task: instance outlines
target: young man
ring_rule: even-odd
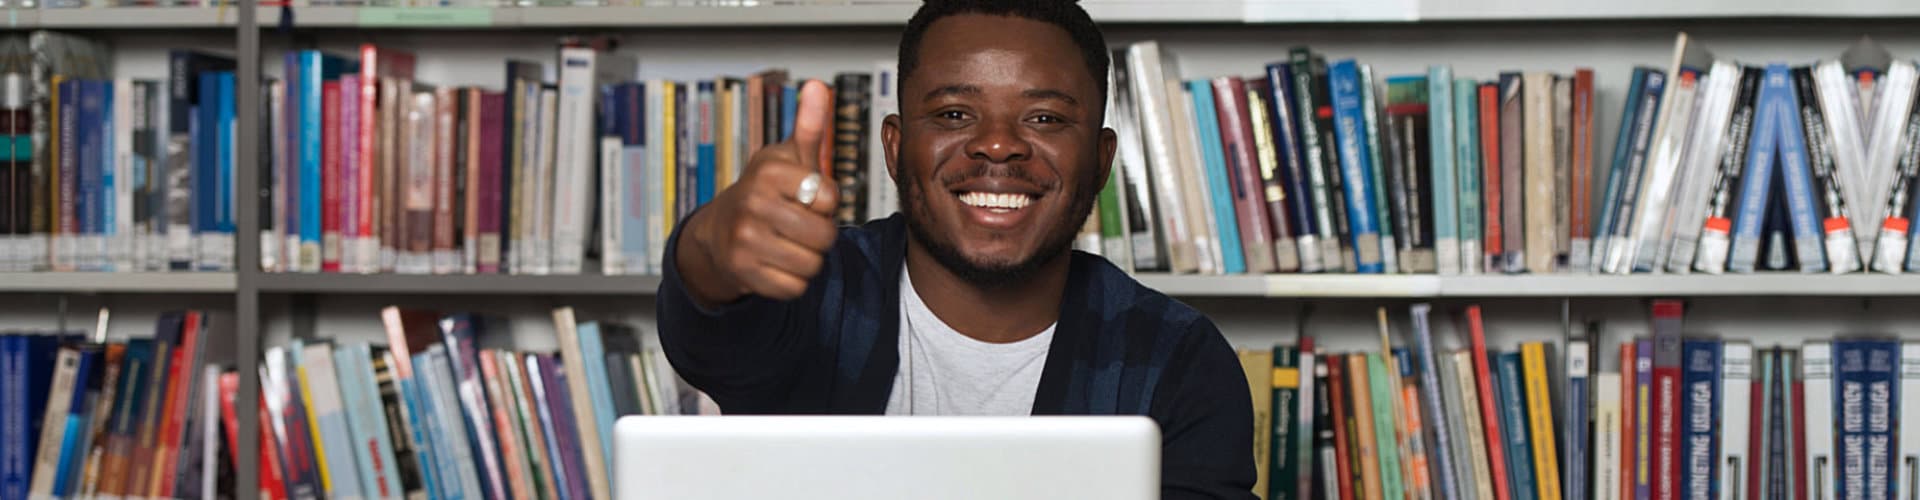
[[[658,304],[660,337],[675,369],[730,413],[942,415],[1144,414],[1157,422],[1163,434],[1163,497],[1250,499],[1254,476],[1250,398],[1236,356],[1213,324],[1197,311],[1146,288],[1101,258],[1069,250],[1107,177],[1117,144],[1114,132],[1103,128],[1108,62],[1104,38],[1084,10],[1067,0],[930,1],[908,22],[899,51],[901,114],[886,117],[882,131],[889,171],[897,183],[904,213],[857,228],[836,228],[830,218],[836,202],[831,180],[820,180],[817,145],[832,125],[824,85],[810,81],[802,90],[793,140],[758,151],[739,181],[689,218],[670,242]]]

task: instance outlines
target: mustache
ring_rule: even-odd
[[[1058,188],[1063,182],[1057,177],[1043,179],[1030,174],[1025,168],[1020,168],[1002,164],[978,164],[972,167],[965,168],[951,169],[938,175],[935,180],[944,185],[951,185],[978,178],[1002,178],[1016,180],[1032,184],[1048,191]]]

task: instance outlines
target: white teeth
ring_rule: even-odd
[[[968,192],[960,195],[960,200],[969,205],[984,208],[1013,210],[1024,208],[1032,202],[1033,198],[1029,195],[1010,193],[994,193]]]

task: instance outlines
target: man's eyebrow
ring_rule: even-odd
[[[931,100],[942,97],[961,95],[978,95],[983,93],[983,90],[978,86],[963,84],[955,84],[938,87],[930,91],[924,96],[923,100]]]
[[[1052,89],[1031,89],[1023,92],[1023,96],[1030,99],[1047,100],[1057,100],[1062,101],[1069,105],[1077,106],[1079,104],[1078,100],[1071,95],[1063,91]]]

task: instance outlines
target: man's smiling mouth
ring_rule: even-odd
[[[961,192],[956,194],[962,203],[978,208],[983,208],[998,213],[1005,213],[1022,209],[1030,205],[1037,198],[1031,195],[1016,193]]]

